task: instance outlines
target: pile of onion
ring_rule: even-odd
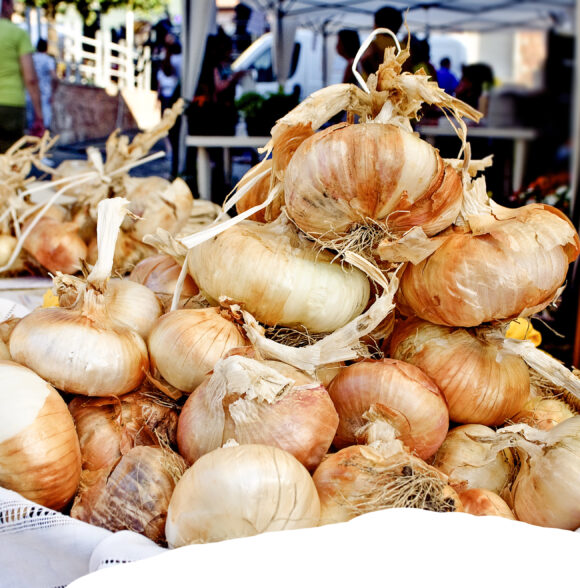
[[[263,532],[313,527],[318,525],[320,516],[320,501],[312,478],[304,466],[290,454],[276,447],[254,444],[219,448],[203,456],[186,471],[178,483],[171,498],[167,515],[166,538],[170,547],[179,547],[187,544],[212,542],[255,535]]]
[[[79,443],[72,417],[63,399],[56,390],[30,369],[9,361],[0,361],[0,449],[0,485],[17,492],[28,499],[55,510],[62,510],[73,497],[79,484],[81,469],[81,457]]]
[[[398,438],[412,451],[422,458],[427,459],[435,453],[445,438],[449,425],[449,417],[446,401],[435,383],[420,369],[408,363],[390,358],[379,360],[370,360],[360,361],[343,369],[330,383],[328,390],[339,416],[339,423],[334,443],[338,449],[357,443],[367,443],[366,427],[369,423],[364,417],[368,410],[374,409],[375,419],[384,420],[396,429]]]
[[[499,425],[522,409],[530,393],[530,381],[529,368],[521,357],[502,349],[502,339],[485,338],[485,331],[444,327],[415,318],[398,322],[390,342],[390,355],[394,358],[405,361],[417,366],[433,379],[447,400],[450,420],[460,423],[475,423],[489,425]]]
[[[260,444],[276,446],[290,453],[309,470],[316,468],[330,447],[338,425],[338,416],[326,389],[317,381],[296,369],[277,361],[260,361],[246,357],[234,355],[218,362],[215,366],[213,372],[188,398],[179,417],[177,440],[180,454],[191,464],[208,452],[218,448],[231,439],[240,444]]]
[[[569,264],[575,260],[580,250],[580,240],[570,220],[555,208],[541,204],[531,204],[515,209],[509,209],[495,206],[490,214],[470,218],[471,231],[463,227],[451,228],[435,238],[441,243],[438,249],[420,263],[408,265],[402,277],[398,298],[399,308],[406,314],[414,314],[425,320],[441,325],[469,327],[496,320],[505,320],[521,316],[529,316],[542,310],[552,302],[566,278]]]

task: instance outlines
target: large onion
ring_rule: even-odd
[[[233,356],[216,363],[212,374],[188,398],[179,417],[178,432],[179,452],[191,463],[206,453],[223,445],[227,440],[232,439],[241,444],[257,443],[279,447],[292,454],[306,467],[311,470],[318,465],[330,447],[338,425],[338,416],[326,389],[315,380],[296,369],[279,362],[271,361],[262,362],[247,357]]]
[[[267,324],[303,328],[313,332],[333,331],[349,322],[363,311],[369,299],[370,289],[368,280],[362,272],[339,262],[332,263],[334,255],[327,251],[321,251],[303,237],[282,216],[274,222],[264,225],[244,220],[211,240],[191,249],[188,258],[189,272],[208,299],[216,301],[222,296],[239,303],[258,320]]]
[[[311,527],[318,525],[320,514],[320,503],[315,486],[307,470],[290,454],[278,448],[262,445],[244,445],[217,449],[203,456],[187,470],[176,486],[169,505],[166,527],[166,536],[170,548],[195,543],[205,543],[240,537],[250,536],[270,531]]]
[[[398,323],[390,343],[391,356],[418,366],[437,384],[447,400],[450,420],[462,423],[476,423],[488,425],[498,425],[514,415],[522,408],[529,395],[530,387],[529,369],[522,358],[501,348],[501,339],[486,339],[473,330],[457,329],[435,325],[419,319],[410,319]]]
[[[493,453],[489,453],[487,444],[483,441],[494,437],[494,430],[482,425],[470,424],[457,427],[451,430],[434,457],[433,465],[449,476],[450,482],[457,483],[466,483],[469,488],[487,489],[499,494],[506,488],[512,476],[514,468],[514,460],[510,450],[503,450]]]
[[[432,235],[451,225],[458,215],[462,199],[462,186],[458,173],[444,165],[436,150],[416,135],[393,125],[374,123],[364,124],[339,124],[317,133],[302,143],[287,166],[284,181],[286,208],[288,215],[303,231],[323,238],[345,233],[355,226],[368,224],[370,219],[383,222],[390,232],[401,233],[414,226],[421,226],[427,235]]]
[[[339,448],[359,442],[365,443],[364,428],[367,423],[364,416],[372,407],[395,428],[401,441],[421,458],[426,459],[435,453],[445,438],[449,424],[447,405],[443,396],[433,381],[418,368],[402,361],[386,358],[381,360],[371,360],[361,361],[345,368],[332,380],[328,391],[334,403],[340,419],[334,443]]]
[[[161,544],[165,544],[165,526],[168,506],[176,484],[185,468],[185,464],[180,456],[165,448],[146,446],[138,446],[129,450],[112,469],[107,468],[84,474],[79,493],[75,499],[71,512],[72,517],[112,531],[129,530],[140,533]]]
[[[9,361],[0,361],[0,485],[17,492],[28,499],[56,510],[64,508],[74,495],[80,480],[81,462],[79,443],[72,418],[64,401],[57,391],[30,369]]]
[[[226,311],[213,307],[205,309],[181,309],[170,312],[160,317],[150,334],[148,344],[152,365],[168,383],[184,392],[190,393],[205,377],[213,368],[217,361],[223,357],[229,350],[246,345],[248,341]]]
[[[313,477],[321,502],[321,524],[346,521],[364,513],[389,508],[418,508],[440,512],[461,510],[461,503],[453,489],[448,485],[446,476],[417,457],[410,454],[399,446],[394,451],[391,444],[384,444],[379,442],[368,446],[351,446],[329,455],[314,472]]]
[[[433,323],[450,326],[477,326],[485,322],[532,315],[550,304],[566,277],[569,263],[575,260],[580,249],[580,241],[572,224],[562,213],[547,205],[534,204],[495,213],[504,215],[500,220],[494,217],[472,232],[459,228],[450,229],[437,239],[443,240],[441,246],[425,260],[415,265],[409,264],[403,274],[398,297],[399,307],[406,313],[414,314]]]

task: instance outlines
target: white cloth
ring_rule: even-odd
[[[0,487],[0,588],[60,588],[89,573],[112,565],[134,561],[140,558],[155,555],[165,550],[143,536],[129,531],[114,533],[79,521],[25,499],[18,494]]]

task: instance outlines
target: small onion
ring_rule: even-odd
[[[364,311],[370,296],[370,286],[367,278],[360,270],[334,261],[334,254],[320,249],[301,235],[282,215],[275,221],[264,225],[250,221],[242,221],[214,238],[191,249],[188,256],[188,267],[190,273],[208,300],[217,301],[223,296],[240,304],[259,321],[271,326],[278,325],[306,329],[311,332],[329,332],[343,326]]]
[[[178,438],[179,452],[190,464],[206,453],[222,446],[230,438],[240,444],[260,444],[276,446],[290,453],[308,469],[313,470],[320,462],[330,447],[338,425],[338,416],[326,389],[315,380],[296,369],[276,361],[261,361],[239,356],[233,356],[217,362],[211,376],[195,389],[186,402],[179,417]]]
[[[398,323],[390,343],[390,356],[417,366],[433,379],[444,395],[448,403],[450,420],[460,423],[475,423],[489,425],[499,425],[519,411],[523,406],[529,394],[530,388],[529,369],[522,358],[501,348],[502,339],[487,339],[478,335],[477,331],[439,326],[414,318]]]
[[[313,527],[318,525],[320,516],[320,501],[312,478],[304,466],[288,453],[278,448],[262,445],[243,445],[219,448],[203,456],[185,472],[176,487],[169,505],[166,527],[166,537],[170,547],[179,547],[188,544],[214,542],[233,538],[250,536],[270,531]]]
[[[321,501],[321,524],[347,521],[363,513],[390,508],[417,508],[440,512],[461,510],[461,503],[453,489],[448,485],[446,476],[417,457],[399,447],[394,451],[392,445],[378,442],[368,446],[360,445],[347,447],[327,456],[314,473],[313,478]]]
[[[364,414],[373,407],[397,430],[398,436],[405,445],[424,460],[435,453],[445,438],[449,424],[447,405],[443,396],[433,381],[418,368],[402,361],[386,358],[381,360],[371,360],[361,361],[345,368],[332,380],[328,390],[339,415],[339,424],[334,442],[335,446],[339,448],[359,442],[366,442],[360,433],[366,424]]]
[[[160,294],[173,294],[181,271],[181,267],[170,255],[160,254],[148,257],[142,260],[134,267],[129,276],[129,280],[145,285],[154,292]],[[191,276],[187,275],[182,288],[181,295],[187,297],[196,295],[199,291]]]
[[[529,398],[520,411],[509,419],[514,423],[523,423],[542,430],[549,430],[561,422],[571,417],[575,414],[563,400],[553,397],[545,397],[537,396]]]
[[[566,278],[569,264],[576,259],[580,250],[580,241],[571,221],[555,208],[541,204],[533,204],[514,209],[497,208],[488,222],[473,232],[456,227],[436,237],[443,242],[436,251],[420,263],[408,265],[402,275],[398,297],[398,308],[406,314],[414,314],[425,320],[441,325],[470,327],[494,320],[504,320],[522,316],[530,316],[550,305]]]
[[[509,450],[500,451],[489,454],[488,445],[481,440],[493,438],[495,434],[493,430],[483,425],[470,424],[460,426],[450,430],[445,440],[437,452],[433,460],[433,465],[449,476],[450,481],[454,483],[466,482],[469,488],[487,489],[499,494],[506,488],[512,476],[514,465],[514,458]]]
[[[152,540],[165,545],[165,526],[169,502],[176,485],[186,466],[180,456],[164,448],[145,446],[137,446],[128,451],[112,469],[106,468],[83,475],[80,490],[71,509],[71,517],[113,531],[128,530],[145,535]]]
[[[74,419],[80,443],[83,470],[96,470],[110,467],[133,447],[139,445],[176,445],[176,439],[178,416],[177,410],[168,403],[163,403],[147,392],[142,390],[119,397],[96,398],[76,397],[69,403],[69,409]]]
[[[478,516],[498,516],[510,519],[515,520],[515,516],[505,501],[496,493],[486,489],[476,488],[471,488],[459,492],[459,497],[462,503],[464,512]]]
[[[72,418],[63,399],[56,390],[30,369],[12,362],[0,360],[0,485],[17,492],[28,499],[56,510],[64,508],[73,497],[79,484],[81,469],[81,457],[79,443]]]
[[[189,393],[198,386],[215,365],[230,349],[246,345],[248,341],[226,311],[222,311],[217,307],[204,309],[181,309],[169,312],[159,319],[149,335],[148,344],[152,365],[168,383],[184,392]]]
[[[284,183],[286,210],[290,218],[304,231],[323,239],[345,233],[357,225],[366,225],[369,219],[382,222],[390,232],[402,233],[414,226],[421,226],[427,235],[435,234],[452,224],[460,211],[462,199],[462,188],[459,174],[442,162],[437,150],[414,134],[394,125],[376,123],[336,124],[302,141],[286,168]]]

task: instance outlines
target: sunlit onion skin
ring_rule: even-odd
[[[272,326],[280,325],[290,327],[306,328],[311,332],[329,332],[343,326],[365,309],[370,293],[369,281],[362,272],[345,264],[333,263],[334,255],[327,251],[321,251],[305,239],[281,216],[277,221],[264,225],[250,221],[243,221],[214,238],[190,250],[188,258],[189,272],[208,299],[216,301],[222,296],[240,304],[258,320]]]
[[[315,486],[309,473],[293,456],[278,448],[261,445],[242,445],[217,449],[203,456],[186,471],[178,483],[171,498],[167,516],[166,537],[170,547],[178,547],[189,544],[213,542],[228,539],[255,535],[265,532],[318,526],[320,514],[320,503]]]
[[[129,530],[139,533],[160,544],[165,544],[165,524],[169,502],[180,474],[186,466],[177,454],[158,447],[138,446],[127,452],[118,462],[112,470],[106,469],[89,473],[83,483],[71,510],[71,517],[113,531]]]
[[[81,449],[83,469],[92,471],[112,467],[119,458],[137,445],[159,446],[161,442],[175,447],[178,417],[176,408],[157,402],[143,390],[118,397],[97,398],[75,397],[69,404],[69,409],[75,422]]]
[[[533,397],[528,399],[520,411],[509,419],[514,423],[523,423],[536,428],[547,431],[552,429],[561,422],[571,417],[575,414],[563,400],[553,397]]]
[[[181,271],[181,267],[170,255],[160,254],[148,257],[139,262],[133,269],[130,274],[129,279],[146,286],[156,293],[167,294],[173,294]],[[190,275],[187,275],[185,279],[181,293],[182,296],[193,296],[197,294],[199,290]]]
[[[452,428],[433,459],[433,465],[448,476],[451,483],[466,483],[468,488],[475,488],[486,489],[499,494],[506,488],[513,473],[514,463],[512,455],[509,450],[499,451],[488,458],[488,446],[477,439],[492,439],[495,432],[490,428],[483,425],[472,424]],[[481,463],[483,457],[485,462]]]
[[[81,260],[86,260],[88,251],[87,246],[78,233],[78,225],[74,222],[65,222],[49,217],[42,217],[35,226],[24,242],[23,248],[45,268],[54,273],[58,271],[68,274],[74,274],[81,269]]]
[[[12,362],[0,361],[0,485],[17,492],[26,498],[49,508],[60,510],[66,506],[73,497],[79,484],[81,469],[81,459],[79,443],[72,418],[64,401],[57,391],[28,368]]]
[[[234,356],[216,364],[213,375],[207,378],[188,398],[180,414],[177,435],[180,454],[191,464],[204,454],[221,446],[231,438],[239,444],[264,444],[278,447],[290,453],[308,469],[313,470],[320,462],[330,447],[338,425],[338,416],[326,389],[315,380],[296,369],[276,361],[260,361]]]
[[[448,486],[446,477],[419,458],[406,452],[396,452],[384,451],[380,446],[351,445],[327,456],[314,473],[313,477],[321,502],[321,524],[326,524],[347,521],[361,514],[387,508],[420,508],[442,512],[462,510],[460,501],[452,488]]]
[[[235,323],[217,307],[206,309],[181,309],[170,312],[160,317],[150,334],[148,344],[152,366],[157,369],[165,380],[183,392],[189,393],[198,385],[213,368],[216,362],[224,356],[230,349],[247,345],[247,340]]]
[[[449,226],[458,216],[462,199],[462,186],[458,173],[444,165],[436,150],[416,135],[393,125],[374,123],[339,124],[317,133],[302,143],[288,164],[284,179],[285,202],[288,215],[303,231],[323,238],[347,233],[354,226],[368,224],[368,219],[383,222],[390,232],[401,233],[414,226],[422,226],[426,234],[432,235]]]
[[[403,273],[397,299],[399,308],[406,314],[414,314],[433,323],[449,326],[473,327],[493,320],[506,320],[539,312],[551,303],[558,289],[566,279],[569,263],[576,259],[579,249],[578,235],[569,221],[558,211],[546,205],[529,205],[514,210],[513,217],[492,223],[483,234],[474,234],[456,226],[436,238],[444,240],[442,245],[425,260],[415,265],[409,264]]]
[[[498,516],[510,519],[515,521],[515,517],[508,505],[498,494],[489,490],[477,488],[472,488],[459,492],[459,497],[462,503],[464,512],[478,516]]]
[[[336,447],[341,448],[359,442],[359,429],[366,424],[363,414],[374,406],[386,415],[386,420],[397,430],[399,439],[412,451],[423,459],[427,459],[435,453],[445,438],[449,424],[448,410],[445,399],[434,382],[417,367],[399,360],[387,358],[380,360],[369,360],[361,361],[344,368],[331,382],[328,390],[340,419],[334,443]]]
[[[10,339],[10,352],[14,360],[28,366],[56,387],[67,392],[93,396],[121,395],[135,389],[143,380],[149,365],[147,349],[144,340],[135,332],[112,323],[105,310],[103,296],[92,292],[87,293],[82,307],[74,309],[54,308],[38,308],[22,319],[13,330]]]
[[[417,366],[433,379],[447,400],[450,420],[460,423],[477,423],[487,425],[498,425],[514,415],[521,409],[529,396],[530,384],[529,369],[522,358],[501,349],[501,341],[485,340],[474,331],[460,328],[449,328],[414,318],[398,322],[390,342],[390,356],[405,361]]]

